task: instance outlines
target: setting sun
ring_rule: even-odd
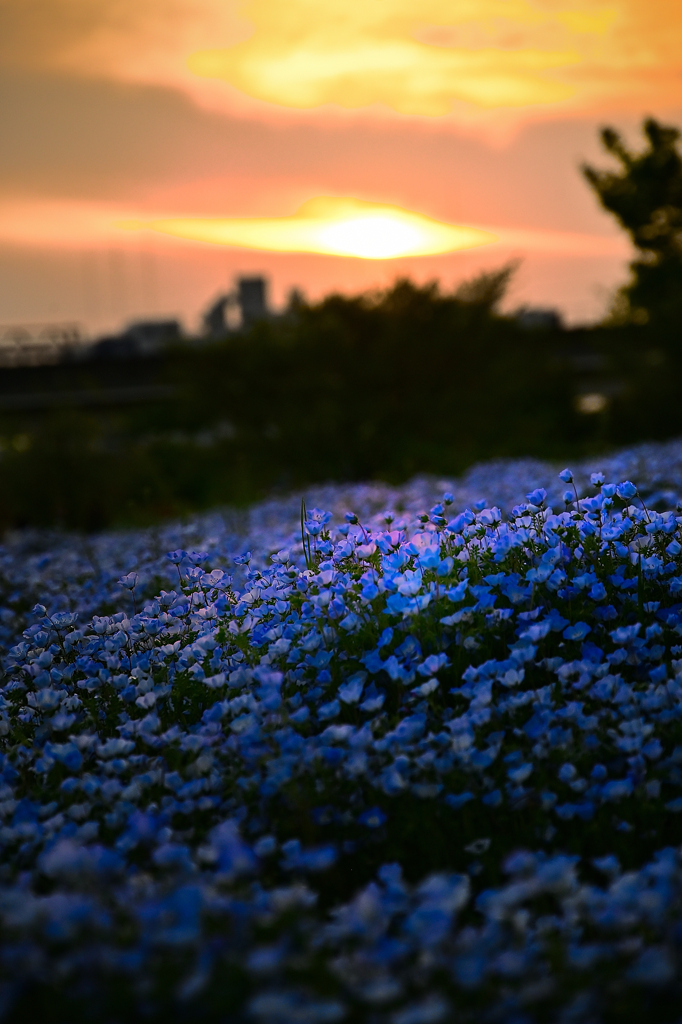
[[[373,216],[360,217],[334,224],[320,232],[321,241],[337,252],[369,259],[391,258],[413,252],[423,244],[423,230],[401,221],[393,216]]]
[[[496,235],[479,229],[448,224],[396,206],[340,197],[318,197],[305,202],[293,216],[273,218],[176,218],[143,222],[124,222],[118,226],[130,229],[148,228],[185,239],[221,245],[284,252],[305,252],[376,260],[440,254],[496,242]]]

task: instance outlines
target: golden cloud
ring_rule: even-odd
[[[293,216],[274,218],[176,218],[146,222],[127,222],[119,225],[132,229],[145,228],[190,240],[228,246],[284,252],[305,252],[368,259],[387,259],[440,254],[474,247],[496,241],[496,235],[478,229],[448,224],[396,206],[340,197],[318,197],[305,202]]]
[[[203,106],[252,116],[281,118],[283,109],[368,108],[374,116],[391,112],[431,116],[451,113],[455,119],[514,122],[542,117],[553,103],[556,117],[671,111],[682,106],[682,5],[673,0],[420,0],[251,0],[0,0],[0,67],[158,84],[182,90]]]
[[[362,3],[334,0],[248,0],[242,10],[256,28],[250,38],[229,48],[199,51],[189,58],[188,66],[195,75],[221,78],[252,97],[288,107],[309,108],[329,103],[353,109],[380,103],[402,114],[433,116],[449,114],[455,100],[487,109],[552,103],[570,98],[575,88],[548,72],[580,62],[582,37],[604,34],[617,16],[612,8],[547,11],[526,0],[425,0],[417,6],[412,0],[366,0]]]

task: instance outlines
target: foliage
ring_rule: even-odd
[[[0,990],[5,1021],[165,1020],[435,1024],[440,1021],[569,1022],[671,1021],[679,1013],[682,903],[682,644],[682,517],[649,492],[673,453],[651,449],[641,494],[629,480],[593,472],[586,497],[564,469],[558,487],[530,489],[523,503],[504,510],[480,500],[463,509],[452,492],[430,507],[426,488],[403,493],[404,510],[365,515],[310,511],[263,506],[253,550],[245,553],[235,527],[212,519],[158,532],[96,539],[84,548],[64,538],[43,551],[20,546],[3,549],[1,744]],[[521,488],[530,470],[522,463],[505,479]],[[499,488],[500,467],[475,478]],[[641,456],[625,452],[613,463],[624,467]],[[162,555],[171,538],[183,546]],[[360,504],[378,498],[366,487]]]
[[[618,294],[614,308],[615,320],[645,323],[650,320],[663,321],[679,318],[682,307],[680,296],[682,288],[682,159],[677,147],[680,131],[650,118],[644,122],[643,130],[649,146],[642,152],[635,155],[627,149],[620,135],[611,128],[602,130],[603,147],[620,163],[620,171],[598,170],[585,164],[583,172],[605,209],[612,213],[629,234],[639,253],[638,258],[630,264],[632,279]]]

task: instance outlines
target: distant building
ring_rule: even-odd
[[[272,314],[268,307],[267,294],[267,279],[261,276],[246,276],[237,278],[235,290],[218,296],[203,316],[204,333],[214,338],[223,337],[232,331],[247,328],[259,320],[270,318]],[[238,311],[238,325],[230,322],[232,309]]]
[[[170,319],[155,321],[140,321],[130,324],[121,334],[102,338],[95,343],[92,353],[95,358],[108,358],[121,359],[150,356],[159,352],[169,343],[180,341],[182,335],[180,321]]]
[[[263,276],[240,277],[237,282],[237,301],[241,314],[242,326],[247,327],[260,319],[268,318],[267,295],[266,297],[267,283]]]
[[[203,316],[204,333],[214,338],[220,338],[229,332],[229,326],[227,318],[227,314],[228,308],[234,303],[234,297],[230,294],[226,294],[219,297],[209,308]]]
[[[516,322],[525,330],[563,330],[564,326],[561,314],[556,310],[548,308],[537,308],[523,307],[515,315]]]
[[[69,322],[66,323],[37,323],[0,325],[0,367],[36,366],[54,364],[69,358],[81,358],[87,349],[80,325]]]

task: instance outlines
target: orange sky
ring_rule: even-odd
[[[682,6],[675,0],[386,0],[4,0],[0,6],[0,100],[4,140],[0,152],[0,322],[72,318],[97,331],[137,316],[178,314],[193,328],[202,307],[240,271],[269,273],[276,302],[295,284],[314,297],[335,288],[352,290],[387,283],[403,272],[421,280],[438,276],[447,287],[474,271],[519,255],[523,260],[508,302],[559,306],[574,321],[599,316],[611,289],[624,278],[629,246],[614,224],[601,212],[578,171],[580,160],[603,162],[596,131],[605,123],[621,128],[634,144],[644,114],[682,124]],[[246,225],[241,240],[268,225],[294,224],[296,211],[321,197],[338,197],[405,211],[412,224],[437,222],[492,233],[498,241],[467,251],[387,259],[217,246],[153,232],[123,230],[120,223],[220,218],[223,226]]]

